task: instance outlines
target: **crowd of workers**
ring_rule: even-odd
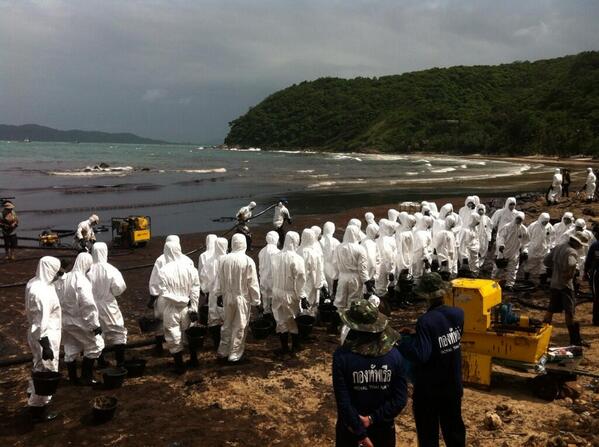
[[[566,212],[560,222],[552,225],[546,212],[527,227],[514,199],[510,198],[491,217],[477,196],[469,196],[456,214],[451,203],[438,208],[434,202],[422,202],[415,214],[389,209],[386,217],[377,221],[372,213],[365,213],[365,232],[360,219],[350,219],[340,242],[335,236],[334,222],[303,229],[302,234],[284,229],[292,220],[284,200],[276,205],[272,230],[266,236],[266,245],[258,254],[258,267],[246,253],[251,236],[247,224],[252,218],[253,202],[238,211],[238,232],[229,240],[210,234],[197,263],[182,253],[179,236],[169,235],[149,277],[150,306],[161,325],[159,332],[172,356],[177,374],[199,363],[192,349],[187,367],[182,356],[187,344],[184,330],[199,323],[199,308],[208,304],[207,326],[219,359],[231,363],[243,362],[245,342],[253,307],[275,322],[281,346],[275,353],[283,359],[301,349],[297,320],[299,314],[318,315],[319,304],[334,304],[340,316],[341,347],[334,354],[333,379],[338,406],[337,445],[394,446],[394,418],[406,404],[406,376],[410,376],[414,386],[414,410],[420,446],[437,445],[439,424],[447,446],[464,446],[465,431],[461,416],[461,382],[459,341],[463,325],[463,311],[443,305],[441,295],[430,296],[429,310],[418,320],[415,331],[401,338],[377,309],[382,297],[411,305],[402,287],[413,286],[435,271],[445,281],[457,276],[484,277],[487,259],[495,260],[492,274],[508,291],[513,288],[521,266],[525,277],[541,287],[550,276],[551,299],[546,319],[550,323],[553,312],[565,312],[571,344],[584,345],[575,317],[575,279],[577,270],[593,284],[599,283],[599,263],[595,264],[595,254],[599,254],[599,241],[588,247],[599,233],[599,228],[588,231],[586,222]],[[58,371],[59,350],[62,343],[70,381],[86,384],[94,384],[94,362],[105,366],[104,347],[112,346],[117,366],[124,363],[127,332],[117,299],[127,289],[122,274],[108,262],[108,246],[102,242],[94,242],[93,227],[100,220],[95,215],[80,224],[75,238],[85,241],[71,269],[57,258],[46,256],[39,260],[37,273],[26,286],[26,310],[29,323],[28,338],[33,355],[33,371]],[[35,420],[47,420],[55,416],[45,411],[51,396],[38,396],[30,383],[28,403]],[[77,361],[82,354],[81,376],[77,370]]]

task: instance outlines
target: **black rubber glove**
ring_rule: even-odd
[[[155,301],[157,300],[158,296],[152,295],[150,295],[150,297],[147,303],[147,308],[152,309],[154,308]]]
[[[198,313],[195,311],[191,311],[190,310],[189,315],[191,322],[195,322],[198,321]]]
[[[390,282],[394,282],[395,280],[395,278],[394,273],[389,273],[388,278],[388,279]]]
[[[499,248],[499,252],[502,253],[503,253],[505,248],[504,246],[500,246]]]
[[[310,307],[310,305],[306,297],[302,297],[301,300],[301,308],[305,310],[309,309]]]
[[[39,342],[42,347],[42,360],[54,360],[54,354],[50,346],[50,343],[48,337],[44,337],[39,340]]]
[[[441,266],[446,267],[448,266],[448,261],[442,261]]]
[[[468,265],[469,263],[469,262],[467,258],[463,258],[462,261],[462,265]]]
[[[528,253],[524,252],[523,251],[520,255],[520,262],[526,261],[528,258]]]
[[[102,335],[103,331],[102,331],[101,327],[96,327],[96,328],[92,330],[92,332],[95,336],[100,335]]]
[[[220,307],[224,307],[223,299],[222,295],[217,297],[217,306]]]
[[[374,286],[372,282],[373,281],[366,281],[364,284],[366,288],[368,294],[373,295],[375,291]]]
[[[428,259],[424,259],[424,265],[425,269],[429,269],[431,268],[430,261],[429,263]]]
[[[332,295],[335,296],[336,296],[336,294],[338,286],[338,280],[334,280],[333,285],[333,291]]]
[[[325,300],[330,299],[329,291],[328,290],[326,286],[322,286],[320,289],[321,297]]]

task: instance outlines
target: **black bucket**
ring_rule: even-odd
[[[61,378],[60,372],[44,371],[32,372],[32,379],[34,384],[35,394],[42,396],[49,396],[54,395],[56,391]]]
[[[265,339],[272,333],[274,326],[273,322],[270,320],[265,318],[261,318],[250,323],[250,327],[252,334],[253,338],[257,340],[261,340]]]
[[[190,326],[186,331],[189,348],[197,350],[203,347],[205,337],[207,330],[205,326]]]
[[[199,311],[199,320],[200,324],[204,325],[208,325],[209,307],[206,303],[205,305],[200,306]]]
[[[331,303],[325,303],[318,306],[319,315],[319,319],[321,323],[330,324],[333,320],[334,316],[337,312],[337,308]]]
[[[145,370],[146,364],[146,359],[133,359],[129,359],[125,361],[123,366],[127,371],[127,378],[134,378],[143,376]]]
[[[100,371],[102,374],[104,387],[107,389],[111,389],[120,388],[124,382],[127,375],[127,369],[120,367],[116,367],[112,368],[107,368]]]
[[[310,315],[304,314],[298,316],[295,320],[297,324],[298,328],[299,335],[304,338],[308,337],[311,333],[315,322],[315,317]]]
[[[97,396],[92,402],[92,411],[94,422],[99,423],[104,423],[109,421],[113,418],[116,411],[117,406],[118,402],[117,398],[113,396]]]
[[[142,317],[137,320],[142,333],[154,332],[158,330],[160,325],[160,320],[154,318]]]

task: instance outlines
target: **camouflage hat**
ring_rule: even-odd
[[[387,317],[383,314],[372,304],[366,300],[358,300],[351,303],[350,308],[339,312],[341,319],[346,326],[353,330],[370,333],[382,333],[387,326],[388,322]]]
[[[417,297],[422,299],[431,300],[443,297],[451,287],[451,283],[443,280],[443,278],[436,272],[424,273],[418,286],[414,292]]]

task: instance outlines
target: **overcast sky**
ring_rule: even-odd
[[[386,75],[439,66],[487,64],[555,57],[599,48],[599,0],[457,0],[453,1],[285,0],[146,0],[0,1],[0,123],[13,124],[37,123],[63,129],[75,128],[110,131],[129,131],[145,136],[169,140],[208,143],[221,143],[231,121],[270,93],[294,83],[324,76],[350,77]]]

